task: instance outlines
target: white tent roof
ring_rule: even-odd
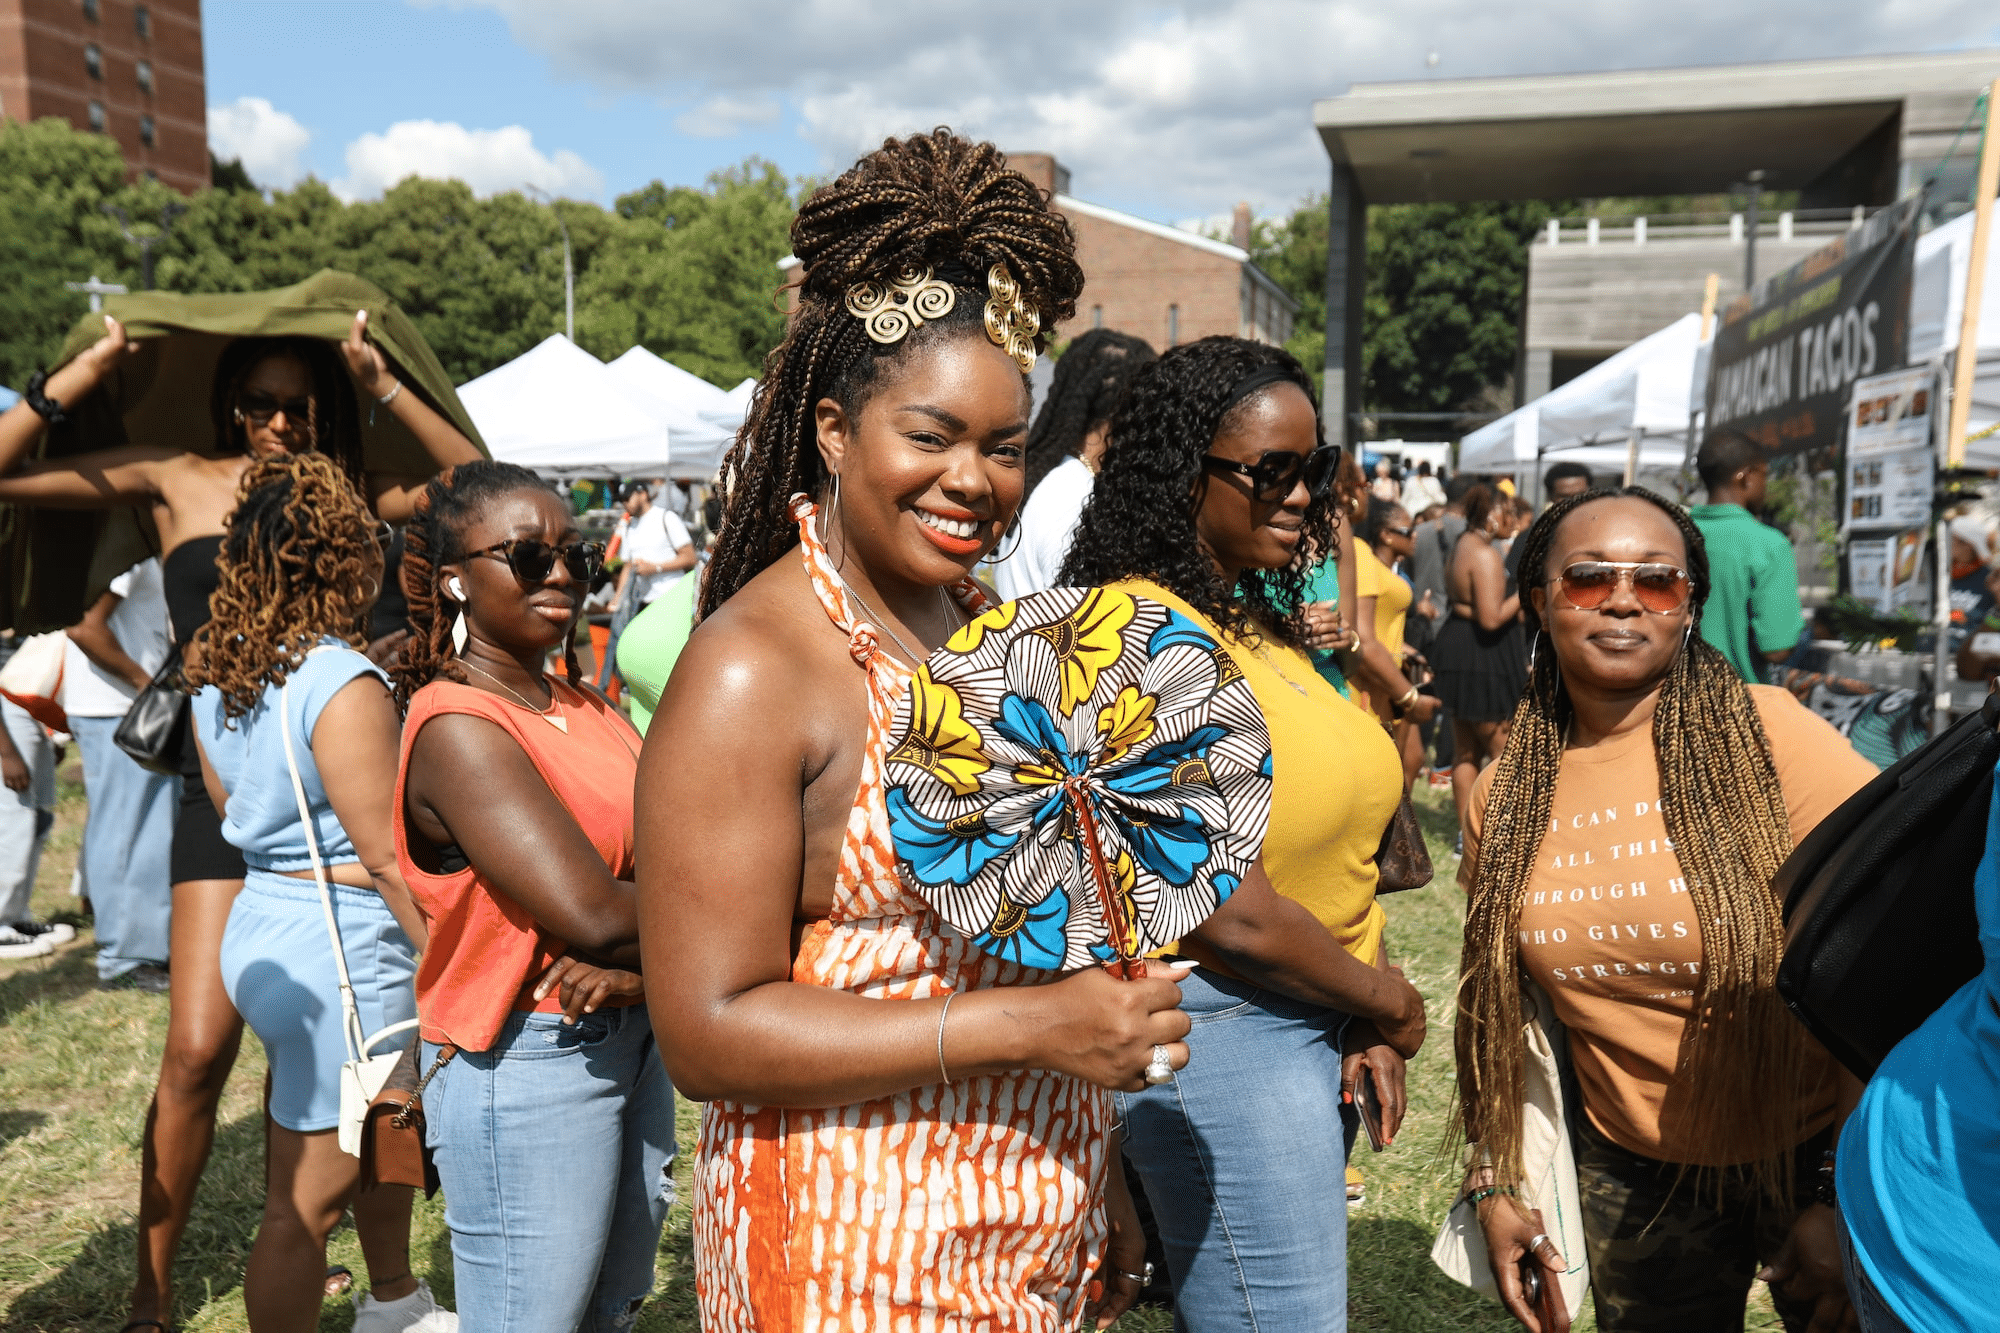
[[[728,392],[637,345],[610,363],[609,371],[666,415],[673,438],[673,458],[666,475],[677,481],[702,483],[710,480],[720,468],[721,461],[743,422],[756,381],[748,378]]]
[[[528,467],[548,477],[655,477],[669,474],[668,424],[662,414],[629,390],[602,361],[555,333],[527,353],[460,387],[458,395],[496,459]]]
[[[1959,342],[1969,268],[1974,213],[1968,212],[1918,239],[1910,309],[1910,361],[1917,365],[1955,350]],[[2000,372],[2000,262],[1994,261],[1997,248],[1990,241],[1977,329],[1978,365],[1968,420],[1966,465],[1983,470],[2000,467]],[[2000,224],[2000,202],[1989,202],[1994,224]]]
[[[1531,471],[1552,454],[1598,469],[1623,471],[1633,430],[1642,435],[1640,467],[1678,469],[1685,456],[1689,411],[1689,385],[1699,341],[1700,316],[1691,313],[1620,352],[1566,384],[1462,438],[1458,464],[1460,471],[1498,473]]]

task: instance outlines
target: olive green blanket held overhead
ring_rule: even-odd
[[[128,444],[180,447],[208,455],[216,451],[208,404],[214,371],[224,345],[237,337],[302,335],[337,343],[348,337],[357,311],[368,311],[367,338],[383,351],[396,378],[431,405],[485,453],[485,446],[440,363],[408,316],[378,287],[349,273],[323,270],[294,286],[258,292],[191,295],[151,292],[109,298],[103,312],[117,318],[142,349],[113,371],[97,391],[78,404],[65,404],[70,420],[44,431],[34,457],[56,459]],[[141,506],[99,512],[0,505],[0,582],[8,593],[0,624],[26,635],[74,625],[122,570],[158,551],[149,516]],[[423,475],[436,467],[408,429],[362,396],[360,406],[365,467],[372,473]],[[93,312],[74,325],[51,372],[83,352],[105,333],[102,316]]]

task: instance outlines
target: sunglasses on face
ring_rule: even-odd
[[[310,397],[281,401],[268,395],[253,391],[243,393],[239,399],[238,412],[254,425],[265,426],[280,412],[284,413],[288,423],[304,424],[310,420],[313,401]]]
[[[1254,498],[1263,503],[1282,503],[1303,477],[1310,498],[1316,500],[1324,496],[1331,484],[1341,456],[1340,445],[1324,445],[1305,454],[1285,450],[1267,451],[1252,465],[1210,454],[1202,458],[1203,467],[1241,475],[1250,479]]]
[[[558,557],[572,578],[581,581],[593,580],[602,567],[605,549],[603,543],[580,540],[557,547],[537,539],[513,539],[468,553],[468,558],[485,557],[503,560],[522,583],[542,583],[550,577]]]
[[[1565,568],[1555,580],[1569,605],[1579,610],[1592,610],[1602,607],[1614,594],[1621,582],[1629,582],[1635,598],[1644,610],[1658,614],[1669,614],[1684,607],[1691,597],[1691,582],[1686,570],[1667,563],[1590,561],[1575,563]]]
[[[1408,526],[1385,525],[1382,531],[1401,537],[1408,538],[1413,536],[1414,527]]]

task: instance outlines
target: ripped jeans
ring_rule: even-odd
[[[653,1286],[657,1245],[673,1197],[674,1095],[652,1035],[645,1004],[596,1011],[565,1027],[560,1014],[514,1013],[487,1052],[460,1052],[432,1080],[424,1095],[428,1133],[445,1196],[455,1270],[456,1307],[465,1327],[485,1333],[608,1333],[631,1328]],[[427,1070],[439,1049],[426,1041],[422,1055]]]

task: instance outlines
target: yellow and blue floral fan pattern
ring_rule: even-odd
[[[1160,949],[1197,927],[1233,892],[1260,852],[1269,817],[1272,759],[1268,729],[1250,687],[1227,650],[1199,625],[1159,602],[1107,588],[1062,588],[1005,604],[974,619],[920,665],[897,712],[885,765],[891,831],[901,872],[944,920],[987,952],[1036,968],[1062,970],[1129,960]]]

